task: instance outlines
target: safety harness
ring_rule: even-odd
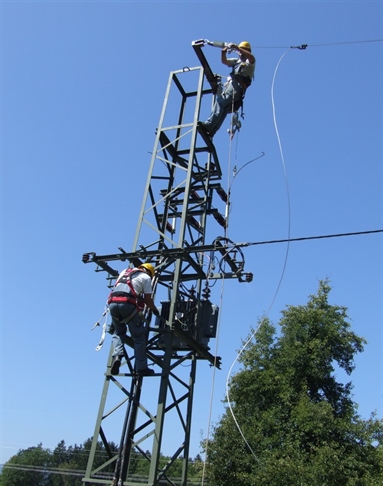
[[[241,107],[241,116],[243,119],[243,107],[245,95],[247,88],[252,84],[252,80],[249,76],[245,76],[241,74],[244,67],[245,63],[239,59],[238,59],[236,63],[232,66],[232,70],[230,74],[231,78],[237,82],[242,88],[242,95],[240,99],[235,101],[233,108],[230,112],[237,112]]]
[[[252,79],[248,76],[242,74],[243,71],[246,66],[248,66],[246,62],[245,62],[240,59],[238,59],[232,66],[231,76],[237,80],[242,86],[245,90],[251,85]]]
[[[100,326],[100,322],[105,318],[105,320],[102,326],[102,333],[99,344],[96,348],[96,351],[100,351],[103,346],[107,332],[113,335],[114,329],[112,322],[108,329],[107,320],[109,312],[110,314],[109,303],[130,303],[135,305],[134,310],[125,318],[118,321],[122,324],[127,324],[137,313],[142,311],[144,307],[144,303],[137,294],[131,282],[132,277],[143,270],[137,269],[126,269],[122,276],[117,279],[113,289],[110,293],[107,300],[107,304],[100,320],[96,322],[92,329],[92,331],[95,327]],[[117,286],[122,286],[122,290],[116,290]]]
[[[133,286],[131,281],[133,277],[143,271],[140,269],[126,269],[122,276],[118,278],[112,291],[108,297],[108,304],[113,303],[128,303],[136,305],[136,312],[142,311],[144,307],[144,302],[140,299],[135,290]]]

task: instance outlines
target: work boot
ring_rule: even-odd
[[[140,369],[135,372],[140,376],[149,376],[154,375],[155,371],[149,368],[143,368],[145,369]]]
[[[198,121],[200,122],[197,122],[197,126],[201,129],[202,129],[205,134],[211,139],[213,138],[213,134],[209,131],[208,127],[202,122]]]
[[[111,369],[111,374],[114,375],[114,376],[119,374],[119,370],[121,363],[121,361],[122,357],[117,355],[113,357],[113,359]]]

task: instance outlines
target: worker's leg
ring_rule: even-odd
[[[205,128],[209,133],[212,137],[216,132],[217,124],[222,124],[225,118],[226,114],[226,109],[224,105],[224,101],[221,96],[216,98],[212,111],[209,117],[203,124]]]
[[[131,304],[117,303],[111,303],[109,307],[112,319],[112,323],[114,328],[114,332],[112,338],[114,349],[113,356],[124,356],[124,344],[127,344],[128,342],[126,334],[127,330],[127,326],[124,322],[122,325],[120,321],[128,317],[135,308],[135,306]]]
[[[137,314],[128,324],[130,332],[134,342],[135,360],[135,366],[137,370],[142,370],[147,368],[146,342],[146,329],[143,322]]]
[[[221,95],[217,96],[212,112],[209,118],[203,124],[205,128],[212,137],[219,129],[223,123],[227,114],[231,111],[234,101],[241,98],[241,93],[234,89],[230,82],[225,88]]]

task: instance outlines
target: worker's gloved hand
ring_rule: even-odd
[[[160,315],[158,310],[156,307],[153,311],[152,309],[152,313],[156,316],[159,316]]]

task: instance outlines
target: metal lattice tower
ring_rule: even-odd
[[[241,282],[249,282],[253,274],[244,272],[244,262],[241,250],[225,237],[210,237],[218,231],[225,233],[228,196],[221,185],[222,171],[213,142],[197,127],[203,98],[211,100],[215,93],[219,82],[218,77],[213,75],[202,51],[203,41],[195,41],[192,45],[202,66],[175,71],[170,74],[158,127],[132,252],[127,252],[121,248],[119,253],[107,255],[83,254],[83,263],[96,263],[97,270],[106,272],[110,283],[120,272],[113,268],[113,262],[126,262],[126,266],[150,262],[156,267],[156,275],[153,281],[153,297],[161,313],[161,320],[146,313],[148,325],[147,363],[154,366],[155,375],[143,378],[134,374],[133,340],[125,356],[126,360],[118,376],[111,376],[112,346],[109,353],[104,383],[88,464],[83,482],[87,484],[142,485],[188,484],[188,463],[194,387],[198,362],[220,368],[221,358],[210,354],[208,341],[215,336],[219,310],[210,300],[210,283],[223,278],[236,278]],[[160,464],[164,433],[174,436],[175,449],[166,465]],[[134,464],[138,459],[148,461],[148,476],[140,479],[134,473]],[[182,478],[175,482],[171,477],[171,466],[177,459],[182,459]],[[100,464],[97,455],[97,444],[101,440],[108,454],[108,459]],[[122,430],[117,454],[113,453],[107,444],[115,441],[115,428]]]

